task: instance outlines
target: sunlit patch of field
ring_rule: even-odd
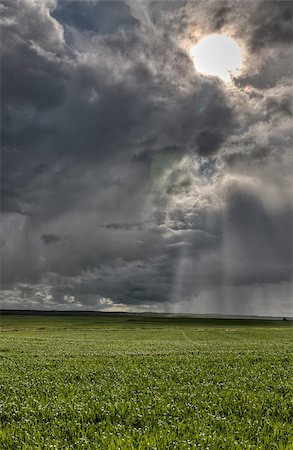
[[[60,317],[2,316],[0,339],[0,410],[1,414],[0,447],[8,450],[19,449],[179,449],[293,449],[292,422],[292,328],[289,323],[274,323],[263,326],[259,323],[207,321],[114,318],[110,317]]]

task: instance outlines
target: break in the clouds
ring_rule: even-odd
[[[2,307],[33,308],[57,308],[238,314],[292,315],[293,208],[292,151],[292,1],[178,1],[174,2],[23,0],[1,0],[2,54],[2,296]],[[190,50],[201,38],[215,33],[233,37],[242,50],[243,66],[230,83],[196,73]]]

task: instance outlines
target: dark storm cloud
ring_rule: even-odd
[[[293,29],[292,25],[293,19],[293,5],[291,1],[285,1],[263,1],[258,3],[255,13],[252,18],[252,34],[250,40],[252,50],[256,51],[268,46],[285,45],[289,46],[292,44],[293,34]]]
[[[228,270],[231,281],[242,284],[255,282],[262,283],[288,281],[292,279],[293,263],[293,248],[291,244],[293,240],[293,212],[292,205],[288,204],[286,208],[282,208],[277,212],[267,210],[266,205],[259,192],[252,186],[236,183],[230,186],[227,193],[227,208],[225,213],[226,231],[231,247],[231,252]],[[240,253],[241,259],[237,260]]]
[[[45,245],[49,245],[61,242],[62,241],[66,240],[70,237],[66,236],[62,236],[51,234],[42,234],[41,237],[42,240]]]
[[[52,16],[62,23],[86,32],[92,32],[102,34],[115,33],[119,28],[130,27],[139,23],[136,19],[132,17],[130,9],[128,5],[122,1],[113,1],[109,2],[103,1],[84,1],[80,2],[76,1],[66,1],[60,1],[56,8],[52,13]]]
[[[289,70],[289,2],[167,2],[43,1],[22,0],[1,3],[2,23],[3,180],[2,184],[3,236],[1,243],[4,263],[2,276],[7,303],[28,305],[30,296],[38,306],[113,308],[118,304],[127,307],[170,309],[200,297],[202,304],[189,308],[214,309],[229,312],[228,290],[236,299],[234,288],[255,294],[257,285],[263,286],[282,285],[284,299],[288,299],[292,269],[292,197],[290,137],[291,108]],[[220,31],[236,36],[252,52],[244,73],[234,80],[233,90],[215,78],[206,78],[196,74],[186,42],[195,43],[202,35]],[[253,305],[240,306],[232,299],[233,312],[248,310]]]
[[[45,4],[38,7],[31,2],[11,0],[7,2],[1,2],[2,24],[1,36],[2,44],[2,62],[1,73],[2,101],[4,106],[26,108],[34,108],[46,110],[61,102],[64,98],[66,77],[64,66],[63,30],[61,26],[48,15]]]
[[[209,156],[217,151],[218,148],[220,147],[224,140],[224,137],[222,133],[218,131],[207,130],[203,130],[199,135],[197,140],[199,149],[199,155],[202,156]]]
[[[2,208],[21,213],[28,212],[28,199],[30,181],[35,179],[45,171],[47,162],[46,147],[51,135],[55,132],[56,110],[64,100],[68,80],[67,61],[68,55],[64,47],[62,26],[51,18],[45,2],[13,1],[1,2],[1,38],[2,42],[1,69],[2,123],[2,169],[3,173]]]
[[[293,21],[293,6],[291,1],[274,1],[267,0],[254,2],[249,1],[241,5],[241,2],[229,1],[224,2],[218,1],[213,4],[214,13],[211,20],[212,27],[217,31],[223,30],[227,26],[233,25],[236,29],[236,23],[240,23],[240,30],[245,23],[248,40],[251,50],[257,52],[268,47],[274,47],[280,45],[290,46],[292,42],[293,36],[292,19]],[[249,17],[250,21],[247,21],[247,10],[249,7],[253,13]],[[236,22],[236,16],[241,11],[245,18],[244,21],[240,16]]]
[[[227,3],[222,3],[222,5],[219,1],[218,9],[215,12],[212,19],[213,27],[214,25],[215,30],[220,31],[224,25],[228,22],[229,22],[229,16],[233,11],[233,7]]]

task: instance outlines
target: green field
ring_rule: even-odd
[[[1,412],[0,449],[128,449],[179,449],[231,450],[236,449],[293,449],[292,420],[292,344],[293,330],[290,322],[221,321],[138,316],[109,317],[81,316],[64,317],[56,316],[1,316],[0,350],[1,363],[0,374],[0,408]]]

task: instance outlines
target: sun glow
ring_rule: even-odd
[[[231,79],[231,75],[235,76],[242,65],[242,56],[240,47],[235,40],[223,35],[214,34],[203,39],[191,49],[191,56],[194,62],[195,68],[198,72],[204,75],[216,76],[227,82]]]

